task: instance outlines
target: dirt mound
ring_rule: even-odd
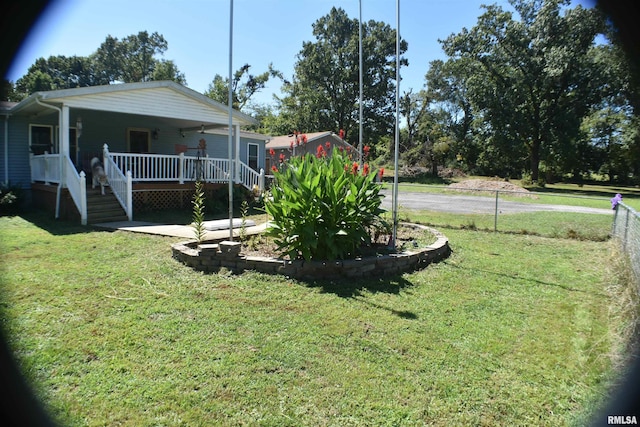
[[[493,192],[497,191],[514,192],[513,195],[518,196],[524,196],[531,197],[534,195],[526,194],[530,192],[524,188],[507,181],[501,180],[493,180],[471,179],[448,185],[448,188],[459,191],[486,191]]]

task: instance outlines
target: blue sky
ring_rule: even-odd
[[[184,73],[189,87],[199,92],[205,92],[216,74],[228,76],[230,0],[54,0],[26,39],[5,78],[14,81],[24,75],[37,58],[55,55],[88,56],[96,50],[108,35],[121,39],[141,31],[157,32],[163,35],[169,47],[162,58],[174,61],[180,71]],[[265,72],[270,62],[288,78],[292,78],[296,57],[305,41],[313,41],[312,24],[335,6],[344,9],[350,18],[359,18],[359,0],[234,0],[233,45],[232,67],[234,71],[247,62],[254,73]],[[481,4],[498,4],[510,10],[507,0],[400,0],[400,34],[408,43],[407,57],[410,65],[401,69],[401,91],[422,89],[430,60],[446,59],[437,40],[458,32],[464,27],[473,27],[482,11]],[[396,0],[362,0],[362,21],[374,20],[388,23],[392,28],[396,28]],[[259,103],[271,103],[273,94],[280,94],[280,81],[272,80],[264,91],[253,98]],[[576,4],[591,5],[592,0],[573,0]]]

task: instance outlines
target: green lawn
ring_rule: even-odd
[[[0,255],[2,259],[2,318],[12,347],[25,372],[52,414],[67,426],[225,425],[304,426],[527,425],[546,426],[583,425],[606,396],[624,352],[625,319],[614,279],[611,243],[453,228],[444,229],[454,251],[451,257],[422,271],[396,277],[341,283],[302,282],[249,272],[241,275],[197,273],[172,259],[169,245],[178,239],[121,232],[96,231],[36,215],[0,218]]]
[[[531,197],[525,197],[521,194],[504,191],[499,192],[499,200],[508,200],[526,203],[578,206],[607,209],[611,207],[610,200],[617,193],[621,193],[625,203],[636,210],[640,210],[640,187],[628,187],[600,184],[589,184],[581,186],[575,184],[559,183],[557,184],[548,184],[544,188],[534,187],[528,188]],[[444,194],[460,194],[460,191],[450,189],[444,183],[428,184],[401,182],[398,184],[399,192],[426,192]],[[467,191],[466,194],[491,198],[495,200],[495,192],[485,191]],[[384,188],[391,189],[393,184],[388,178],[384,184]],[[481,177],[468,177],[457,181],[467,179],[484,179]],[[519,181],[515,180],[511,183],[519,185]]]

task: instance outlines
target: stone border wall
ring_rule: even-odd
[[[173,257],[190,267],[200,271],[217,272],[223,267],[236,273],[251,270],[269,274],[279,274],[293,278],[309,280],[331,280],[361,278],[368,276],[382,276],[395,275],[423,268],[429,264],[447,258],[451,251],[447,237],[434,229],[422,225],[406,223],[402,225],[432,232],[438,240],[429,246],[401,252],[346,260],[326,261],[282,260],[284,259],[242,255],[240,242],[222,241],[218,243],[198,243],[194,240],[172,244]]]

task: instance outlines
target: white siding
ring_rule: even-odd
[[[191,120],[211,123],[228,124],[227,112],[185,96],[169,88],[153,88],[105,93],[87,94],[74,97],[67,97],[63,100],[50,99],[50,101],[62,101],[71,108],[77,108],[133,114]]]

